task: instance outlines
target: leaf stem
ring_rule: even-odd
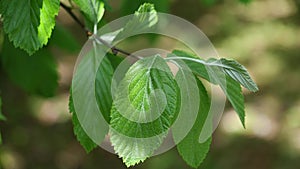
[[[115,55],[119,54],[118,53],[138,59],[142,59],[142,57],[135,55],[131,54],[131,53],[124,50],[118,48],[110,44],[103,39],[97,35],[95,34],[87,28],[73,12],[71,7],[69,7],[63,3],[61,2],[60,1],[60,6],[67,12],[78,25],[86,32],[87,36],[92,36],[92,34],[97,42],[102,44],[111,49],[112,53]]]

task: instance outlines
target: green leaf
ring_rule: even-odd
[[[211,69],[212,72],[213,70],[216,74],[220,74],[219,70],[221,71],[236,81],[249,90],[253,92],[255,92],[259,90],[257,86],[250,76],[246,68],[245,67],[234,60],[230,60],[223,58],[219,60],[212,58],[207,60],[207,61],[203,60],[196,56],[182,51],[175,51],[173,52],[174,56],[170,55],[170,60],[175,59],[181,59],[188,63],[194,62],[192,66],[198,70],[204,70]],[[204,73],[198,72],[198,74],[202,76],[206,79],[210,79],[208,75],[206,70],[206,72]],[[196,68],[198,66],[201,68]]]
[[[19,47],[24,50],[31,55],[40,48],[47,43],[51,35],[52,30],[55,25],[55,17],[58,13],[60,5],[60,1],[58,0],[4,0],[0,0],[0,13],[2,14],[3,18],[4,31],[8,34],[10,41],[12,41],[15,47]]]
[[[203,78],[207,80],[212,83],[220,85],[221,88],[232,105],[237,113],[241,121],[243,126],[245,127],[245,117],[244,102],[244,98],[242,92],[242,90],[238,82],[237,82],[227,75],[224,76],[221,70],[214,66],[213,67],[191,60],[184,60],[188,67],[192,70],[194,74]],[[194,55],[183,51],[181,51],[176,50],[172,53],[177,56],[181,56],[190,58],[194,59],[198,58]],[[208,72],[211,72],[211,77],[210,77]],[[198,60],[204,61],[199,58]]]
[[[79,122],[79,121],[76,114],[75,109],[73,104],[72,93],[70,94],[69,103],[69,110],[72,114],[73,131],[77,139],[83,147],[87,153],[91,152],[93,149],[97,147],[97,144],[93,142],[89,136],[86,133]]]
[[[124,59],[124,57],[123,57],[109,53],[107,53],[107,57],[111,63],[112,66],[115,71],[119,65]]]
[[[249,90],[253,92],[259,91],[258,90],[258,88],[254,81],[251,78],[247,70],[244,66],[240,64],[236,61],[234,60],[230,60],[223,58],[219,59],[221,60],[211,59],[207,62],[213,66],[216,66],[220,68],[220,70],[233,79],[238,82],[243,86]]]
[[[161,1],[153,0],[134,0],[136,1],[128,0],[123,0],[122,3],[121,7],[121,11],[122,15],[129,15],[135,12],[135,11],[138,7],[144,3],[150,3],[154,5],[158,12],[162,12],[167,13],[169,10],[170,3],[169,0],[159,0]]]
[[[179,60],[178,60],[171,62],[173,63],[178,67],[178,71],[176,74],[175,79],[180,89],[180,94],[181,98],[179,115],[176,119],[176,121],[172,127],[172,132],[175,144],[178,144],[190,130],[192,128],[198,113],[199,105],[200,102],[199,91],[195,77],[191,70],[186,65],[183,61]]]
[[[107,122],[108,124],[110,121],[110,113],[112,105],[111,86],[114,70],[110,62],[107,57],[104,57],[99,67],[96,75],[95,88],[97,103],[101,112],[103,116]]]
[[[227,76],[226,77],[226,87],[223,85],[221,85],[222,90],[223,90],[226,95],[227,98],[230,102],[233,107],[237,113],[244,128],[245,128],[245,112],[244,101],[244,97],[242,91],[242,89],[239,83],[235,81],[231,78]]]
[[[200,100],[200,105],[198,111],[199,111],[195,122],[192,128],[185,138],[177,145],[178,152],[187,163],[190,166],[195,168],[199,167],[202,162],[205,158],[210,148],[211,141],[212,141],[211,137],[203,143],[200,143],[199,140],[201,132],[207,117],[208,117],[208,113],[210,108],[210,100],[207,93],[205,88],[201,82],[198,78],[196,78],[197,84],[199,90]]]
[[[152,155],[155,150],[160,146],[168,131],[177,113],[178,107],[178,100],[179,91],[172,74],[164,59],[157,55],[152,57],[148,57],[138,61],[130,68],[123,79],[118,86],[115,97],[111,114],[111,126],[110,131],[111,141],[116,153],[120,156],[128,167],[143,161],[148,157]]]
[[[147,3],[144,4],[139,7],[139,8],[130,19],[123,29],[120,32],[115,38],[114,41],[118,41],[131,36],[139,34],[144,33],[154,28],[154,25],[158,22],[158,18],[157,13],[154,8],[154,5]]]
[[[0,120],[6,120],[6,117],[3,115],[2,110],[2,100],[0,96]]]
[[[111,121],[110,120],[110,111],[112,103],[111,90],[111,82],[113,73],[113,69],[108,59],[108,57],[104,57],[98,69],[95,82],[95,91],[96,95],[97,103],[102,114],[107,122]],[[72,95],[72,91],[70,92],[69,105],[69,110],[72,114],[73,112],[72,120],[74,127],[74,135],[75,133],[77,139],[84,148],[88,154],[90,152],[97,147],[97,145],[87,134],[82,127],[77,117],[73,101]]]
[[[1,55],[1,59],[4,70],[7,74],[11,81],[17,85],[24,90],[31,94],[36,94],[45,97],[50,97],[55,95],[58,84],[58,74],[56,70],[57,66],[56,62],[51,54],[47,49],[43,49],[34,54],[35,55],[30,56],[25,52],[19,49],[15,49],[12,44],[8,40],[6,37]]]
[[[91,38],[87,43],[87,44],[82,51],[81,56],[82,58],[80,62],[77,66],[75,73],[73,77],[72,86],[72,97],[73,103],[69,103],[73,106],[75,111],[79,122],[86,133],[94,143],[100,145],[108,131],[108,125],[106,119],[110,118],[108,115],[110,111],[111,101],[110,96],[105,94],[109,94],[110,88],[110,81],[112,74],[113,69],[109,62],[105,56],[106,47],[100,44],[98,44]],[[98,103],[97,97],[101,99],[101,103]]]
[[[104,8],[104,1],[102,0],[73,0],[79,7],[89,21],[92,22],[95,26],[100,21],[104,14],[105,9]]]

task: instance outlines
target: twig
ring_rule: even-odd
[[[110,44],[97,35],[93,33],[81,22],[77,16],[73,13],[72,8],[68,7],[68,6],[61,2],[60,1],[60,6],[65,9],[65,10],[79,26],[86,32],[87,36],[91,36],[94,35],[95,39],[99,42],[106,46],[106,47],[110,48],[113,54],[116,55],[119,53],[124,54],[124,55],[133,57],[137,59],[141,59],[142,57],[131,54],[131,53],[118,48]]]

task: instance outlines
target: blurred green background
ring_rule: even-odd
[[[255,0],[247,4],[240,3],[236,0],[221,0],[211,4],[209,0],[204,3],[199,0],[169,0],[155,1],[158,11],[167,12],[179,16],[195,24],[208,36],[219,52],[220,57],[233,58],[246,66],[260,88],[259,92],[253,94],[245,90],[246,124],[247,130],[244,130],[232,108],[228,104],[219,126],[214,134],[212,147],[207,158],[201,166],[200,169],[300,169],[300,163],[300,45],[300,0]],[[74,66],[80,47],[86,40],[85,33],[73,21],[64,10],[61,10],[57,19],[57,26],[52,39],[47,47],[51,52],[56,62],[59,75],[58,88],[54,97],[45,98],[23,91],[0,65],[0,87],[3,105],[3,112],[8,120],[0,123],[0,129],[2,133],[3,143],[0,147],[0,169],[116,169],[127,168],[118,157],[105,151],[100,148],[87,155],[74,137],[68,109],[68,96]],[[142,169],[182,169],[189,168],[177,153],[176,148],[166,153],[151,158],[133,168]],[[142,1],[119,0],[109,1],[111,8],[105,13],[105,20],[109,21],[133,12]],[[171,50],[177,45],[163,38],[159,38],[152,42],[132,42],[127,45],[122,45],[123,49],[133,51],[143,45],[159,47],[163,49]]]

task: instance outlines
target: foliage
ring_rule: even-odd
[[[12,41],[15,47],[23,49],[31,55],[44,45],[46,45],[51,35],[53,29],[55,25],[55,17],[58,13],[59,9],[59,0],[26,0],[22,1],[16,0],[2,0],[0,3],[0,10],[4,21],[3,25],[4,31],[8,34],[10,41]]]
[[[117,56],[106,52],[109,46],[92,36],[89,40],[92,44],[92,50],[86,54],[78,66],[72,82],[72,89],[69,104],[75,134],[78,140],[87,152],[91,151],[109,134],[111,142],[116,152],[128,167],[142,162],[149,157],[160,147],[173,124],[178,114],[184,110],[197,112],[195,122],[191,129],[182,140],[177,140],[176,131],[173,136],[180,154],[189,166],[197,168],[205,158],[211,144],[211,137],[203,143],[198,141],[209,112],[210,99],[203,84],[199,78],[202,78],[220,86],[239,116],[243,126],[245,126],[244,100],[241,85],[253,92],[258,91],[258,87],[251,78],[245,67],[236,61],[223,58],[203,60],[198,56],[182,51],[175,50],[165,58],[158,55],[141,58],[129,68],[124,76],[115,89],[115,96],[111,91],[114,71],[121,61]],[[1,0],[0,5],[0,12],[3,19],[3,26],[6,36],[1,54],[1,62],[5,71],[11,80],[21,88],[29,93],[49,97],[54,95],[57,87],[58,76],[56,70],[56,62],[47,48],[39,49],[47,44],[55,24],[55,18],[59,10],[59,0],[25,0],[21,2],[14,0]],[[114,34],[113,41],[119,41],[134,33],[141,33],[155,26],[158,20],[157,13],[152,4],[145,3],[140,6],[126,26]],[[98,26],[104,14],[106,2],[101,0],[73,0],[79,7],[86,21],[87,27],[96,35]],[[80,120],[83,115],[77,112],[85,112],[84,117],[97,125],[82,126]],[[90,137],[88,132],[96,128],[101,128],[103,132],[98,134],[95,140]],[[175,63],[179,70],[174,77],[167,62]],[[167,1],[161,1],[158,6],[159,11],[168,11]],[[188,94],[189,105],[181,105],[181,101],[185,99]],[[94,118],[95,113],[102,113],[103,119]],[[185,83],[187,79],[195,82],[194,86]],[[192,106],[200,99],[199,107]],[[145,1],[131,5],[134,7],[139,5]],[[4,119],[0,110],[0,119]],[[133,10],[128,8],[124,13]],[[106,56],[100,58],[101,53]],[[75,97],[72,92],[77,93]],[[0,98],[0,109],[2,103]],[[131,4],[129,2],[122,5]],[[109,127],[104,124],[109,123]]]

